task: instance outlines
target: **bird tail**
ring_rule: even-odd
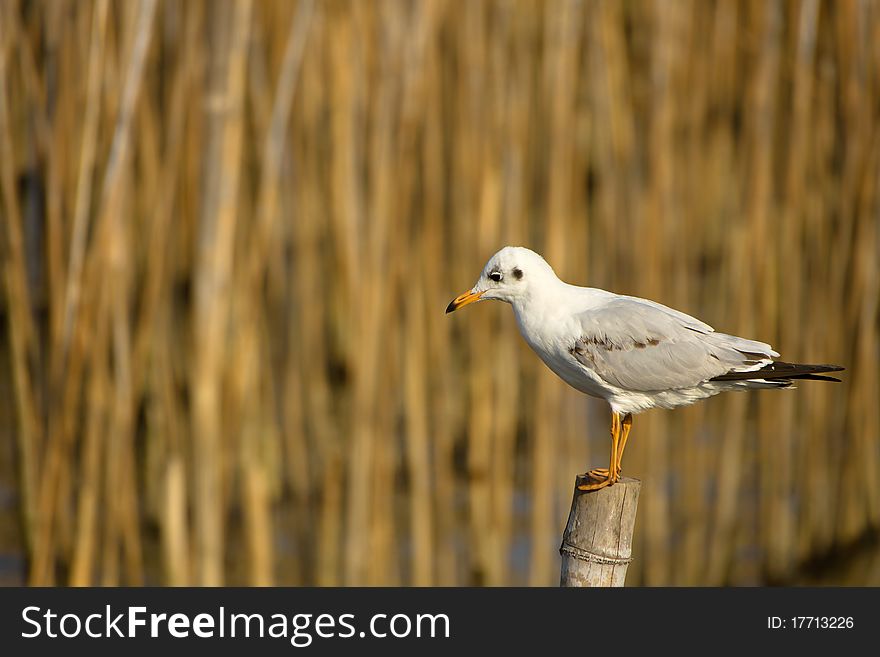
[[[840,382],[838,378],[823,375],[824,373],[842,371],[843,367],[838,365],[820,364],[807,364],[789,363],[781,361],[774,361],[758,370],[746,371],[738,371],[732,370],[709,380],[714,381],[751,381],[778,385],[782,387],[790,384],[794,380],[810,380]]]

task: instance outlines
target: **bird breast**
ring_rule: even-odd
[[[554,321],[523,322],[523,315],[535,320],[535,313],[515,313],[520,332],[527,344],[550,369],[572,387],[581,392],[593,396],[606,399],[614,392],[613,388],[601,380],[598,375],[581,364],[571,353],[575,346],[568,336],[576,333],[562,318]]]

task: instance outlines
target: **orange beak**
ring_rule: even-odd
[[[480,299],[484,292],[483,291],[479,292],[470,291],[456,297],[447,307],[446,312],[447,314],[467,305],[480,300]]]

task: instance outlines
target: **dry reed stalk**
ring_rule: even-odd
[[[850,443],[844,445],[841,468],[843,480],[840,492],[840,502],[844,509],[836,518],[836,537],[843,543],[854,541],[864,525],[876,526],[878,506],[876,501],[877,481],[872,476],[862,477],[878,463],[875,441],[869,432],[877,430],[877,404],[867,400],[877,398],[877,379],[864,380],[865,368],[873,369],[877,359],[876,340],[866,338],[869,327],[877,325],[877,253],[865,241],[877,243],[876,221],[857,220],[864,208],[876,204],[878,175],[876,112],[860,99],[866,84],[865,50],[872,41],[854,41],[846,37],[868,17],[857,15],[855,5],[835,7],[837,52],[840,62],[839,105],[846,122],[856,126],[845,148],[841,185],[846,193],[842,197],[841,210],[849,219],[849,229],[843,238],[851,236],[854,246],[845,276],[849,279],[843,289],[848,293],[841,310],[857,328],[855,342],[850,347],[854,365],[850,385],[862,388],[866,395],[853,396],[847,401],[845,426],[857,426]],[[876,94],[877,49],[874,43],[872,88]]]
[[[56,514],[55,505],[71,500],[71,474],[68,465],[69,457],[65,457],[71,447],[71,432],[64,430],[65,425],[70,428],[70,414],[65,424],[64,418],[54,423],[54,416],[50,414],[49,432],[50,438],[46,463],[49,470],[43,474],[40,494],[41,520],[41,530],[35,547],[31,581],[49,583],[55,575],[50,570],[56,551],[63,558],[69,553],[72,529],[71,514],[64,513]],[[81,340],[71,361],[71,372],[79,372],[78,364],[82,363],[82,345]],[[71,410],[76,402],[73,387],[68,387],[63,396],[65,408]],[[52,151],[61,160],[64,156],[64,145],[56,143],[57,148]],[[58,203],[49,201],[50,215],[57,211]],[[53,300],[49,306],[56,308],[60,306]],[[58,172],[59,167],[50,167],[50,172]],[[53,283],[53,292],[57,292],[59,287]],[[61,92],[61,99],[70,97]],[[53,353],[52,363],[58,362]],[[50,189],[58,189],[50,184]],[[53,326],[59,325],[54,321]]]
[[[666,247],[629,253],[634,272],[641,283],[638,294],[652,298],[661,298],[660,284],[666,273],[662,257],[668,250],[667,238],[669,221],[676,214],[674,188],[675,166],[673,132],[678,101],[673,88],[675,68],[681,57],[676,28],[684,8],[677,3],[673,8],[656,8],[652,16],[655,28],[651,34],[650,93],[653,108],[646,147],[650,170],[645,185],[641,208],[635,209],[640,221],[635,233],[646,243],[662,245]],[[670,530],[675,524],[670,507],[669,488],[672,482],[684,475],[684,468],[678,464],[686,447],[675,446],[676,455],[671,461],[668,437],[669,416],[654,414],[640,421],[638,431],[650,437],[649,454],[652,469],[665,474],[658,479],[647,483],[645,501],[649,504],[644,529],[644,551],[654,556],[645,565],[645,583],[652,586],[669,585],[671,576]]]
[[[418,297],[409,305],[404,358],[405,368],[406,403],[408,408],[406,433],[407,441],[407,457],[411,491],[409,521],[412,550],[411,565],[408,581],[417,586],[429,586],[434,582],[433,567],[434,562],[433,513],[431,502],[432,478],[430,468],[426,398],[424,382],[419,373],[425,371],[424,312],[423,302]]]
[[[673,85],[677,88],[690,88],[694,91],[681,99],[677,130],[681,135],[676,161],[675,193],[680,199],[676,213],[682,219],[673,224],[669,232],[677,257],[684,259],[684,266],[671,269],[671,303],[677,307],[687,307],[695,295],[693,272],[697,270],[699,249],[694,240],[703,211],[701,204],[705,196],[691,181],[698,179],[706,164],[698,126],[702,125],[708,110],[707,58],[689,57],[687,50],[677,63]],[[681,495],[685,502],[682,511],[685,516],[680,525],[679,549],[675,550],[673,567],[679,583],[693,586],[702,581],[703,562],[692,557],[702,550],[707,540],[706,529],[708,498],[703,488],[704,482],[701,474],[710,467],[708,446],[703,429],[706,423],[704,405],[697,405],[674,417],[672,449],[676,449],[684,436],[691,446],[682,453],[680,463],[683,468],[680,487]],[[690,35],[690,49],[704,49],[712,36],[700,27],[711,7],[696,3],[679,17],[677,42]]]
[[[338,314],[342,324],[349,327],[355,316],[364,321],[359,312],[370,300],[358,304],[356,297],[357,278],[363,270],[357,239],[362,236],[364,219],[362,192],[356,169],[360,163],[363,136],[356,131],[356,122],[363,103],[357,83],[363,72],[362,56],[353,49],[358,44],[349,21],[340,18],[338,10],[328,17],[330,49],[329,55],[333,80],[330,91],[333,111],[330,119],[331,141],[339,146],[331,152],[330,174],[332,186],[337,195],[331,208],[332,228],[335,266],[339,279],[338,299],[347,312]],[[364,370],[369,365],[364,359],[356,358],[351,360],[355,371],[351,373],[357,383],[359,403],[355,402],[351,411],[357,419],[345,441],[350,451],[344,467],[350,467],[344,479],[347,503],[344,526],[345,537],[341,583],[352,584],[363,580],[366,560],[363,546],[367,533],[367,515],[370,504],[369,490],[372,467],[370,445],[372,417],[363,401],[364,390],[369,384],[365,382]],[[368,339],[375,340],[375,335],[366,336],[363,322],[357,344],[367,344]],[[335,523],[335,516],[325,515],[324,522]],[[316,336],[323,331],[319,323],[314,329]],[[320,290],[320,283],[316,281],[315,291]],[[326,531],[332,535],[337,533],[335,529]],[[365,347],[364,356],[372,354]]]
[[[481,500],[480,513],[485,514],[486,524],[483,529],[485,557],[485,582],[490,585],[498,585],[504,582],[507,571],[507,555],[501,536],[502,524],[499,519],[510,514],[504,507],[500,516],[496,515],[496,508],[510,505],[513,495],[509,484],[511,469],[503,470],[504,463],[497,458],[499,434],[504,424],[503,417],[510,415],[508,398],[502,395],[502,386],[497,353],[497,341],[490,334],[486,367],[492,380],[487,392],[493,399],[490,403],[496,410],[489,425],[481,449],[486,451],[481,456],[483,461],[479,466],[485,479],[485,497]],[[484,80],[491,93],[488,110],[482,122],[490,145],[482,154],[482,181],[479,193],[480,241],[490,253],[489,240],[507,241],[504,234],[504,184],[503,155],[505,151],[503,79],[507,65],[502,51],[503,37],[487,40],[484,53]],[[507,23],[500,17],[494,24],[495,34],[503,34]],[[480,25],[491,18],[481,16]],[[497,323],[491,331],[499,332]],[[498,481],[504,477],[507,481]]]
[[[368,161],[372,173],[369,177],[368,233],[367,242],[372,261],[370,268],[375,272],[376,314],[377,332],[376,355],[384,358],[387,370],[380,379],[378,362],[371,384],[371,402],[376,414],[376,433],[372,446],[375,452],[373,479],[373,507],[370,513],[370,553],[376,556],[380,565],[371,567],[366,583],[399,585],[400,545],[395,539],[398,514],[393,512],[395,505],[395,479],[397,468],[396,444],[384,437],[394,435],[396,410],[393,405],[380,403],[383,385],[399,390],[400,350],[392,345],[401,344],[400,321],[388,321],[399,309],[394,292],[407,284],[410,273],[389,255],[406,251],[405,231],[394,229],[401,223],[400,188],[406,183],[396,175],[400,142],[406,131],[406,56],[415,31],[413,7],[403,11],[392,3],[384,3],[379,12],[371,12],[358,22],[367,27],[369,35],[380,29],[382,48],[368,49],[368,58],[376,58],[368,64],[381,81],[368,114],[372,125]]]
[[[813,115],[809,158],[815,167],[813,184],[806,187],[802,205],[809,213],[805,236],[808,242],[830,244],[851,239],[852,214],[843,211],[834,223],[826,219],[838,213],[837,207],[841,200],[828,185],[815,183],[823,179],[836,148],[836,138],[829,126],[829,118],[834,115],[834,85],[823,76],[814,76],[812,97]],[[826,552],[834,542],[835,524],[833,508],[838,504],[838,487],[832,483],[837,477],[841,440],[828,440],[828,425],[837,433],[845,415],[829,405],[825,400],[824,415],[829,424],[818,431],[814,423],[807,423],[808,447],[801,473],[807,473],[803,489],[806,523],[810,536],[806,549],[816,553]],[[813,313],[814,318],[823,315],[836,317],[842,314],[842,296],[845,292],[845,277],[846,263],[838,259],[839,249],[832,247],[821,258],[811,258],[810,279],[829,282],[827,286],[811,287],[806,307],[824,309]],[[821,29],[823,8],[820,4],[819,31],[817,37],[815,70],[826,65],[828,44]],[[813,341],[807,346],[842,354],[843,348],[827,336],[817,344]],[[822,412],[821,404],[805,399],[804,404],[811,412]],[[803,390],[813,399],[818,391]],[[827,329],[820,324],[821,333]]]
[[[163,527],[163,560],[166,565],[165,577],[164,581],[170,586],[186,586],[192,581],[190,561],[190,546],[185,513],[186,509],[187,489],[182,459],[172,456],[165,468],[164,489],[164,504],[162,509]]]
[[[88,416],[85,428],[84,455],[80,476],[82,483],[78,492],[76,530],[76,542],[73,553],[69,585],[74,586],[87,586],[93,583],[95,572],[99,521],[98,512],[98,503],[101,497],[100,483],[102,468],[108,467],[100,461],[105,447],[102,443],[109,437],[106,428],[109,422],[112,392],[112,387],[107,381],[108,374],[107,351],[99,349],[93,352],[90,364],[91,377],[88,398]],[[105,312],[100,312],[96,328],[95,339],[100,345],[108,336],[109,314],[106,310],[106,294],[102,303]]]
[[[755,68],[753,83],[746,90],[746,116],[744,120],[748,150],[746,164],[749,168],[747,184],[749,194],[745,202],[749,225],[749,238],[760,244],[769,243],[773,238],[768,225],[772,209],[773,151],[765,146],[773,140],[773,130],[777,109],[776,81],[779,74],[779,50],[777,41],[780,36],[781,22],[778,5],[766,4],[748,13],[747,19],[754,34]],[[761,502],[759,510],[759,523],[762,539],[762,547],[772,564],[781,553],[775,535],[769,529],[778,518],[781,500],[774,473],[784,456],[778,442],[784,442],[784,437],[777,436],[781,441],[766,440],[766,432],[760,431],[757,436],[759,486],[761,487]],[[772,321],[775,310],[776,290],[775,285],[757,291],[758,281],[775,280],[776,265],[767,258],[760,258],[751,263],[749,272],[757,281],[749,285],[749,296],[747,305],[755,308],[757,322],[751,328],[768,336],[776,323]],[[770,424],[774,435],[778,430],[772,406],[766,401],[757,400],[760,427]]]
[[[42,443],[41,428],[29,369],[34,353],[35,330],[32,319],[30,295],[26,282],[26,268],[21,227],[21,211],[18,201],[13,169],[15,161],[11,129],[8,59],[11,48],[15,43],[14,36],[6,33],[12,23],[3,15],[14,10],[7,6],[2,12],[0,22],[0,145],[0,183],[4,200],[3,261],[3,280],[5,285],[6,311],[9,317],[11,365],[18,420],[17,442],[19,453],[22,506],[25,528],[26,545],[33,550],[40,530],[38,512],[38,476],[37,451]]]
[[[298,255],[291,268],[293,304],[288,312],[291,324],[291,350],[286,368],[302,391],[303,415],[296,425],[289,427],[296,451],[307,458],[297,463],[290,476],[301,473],[294,481],[297,498],[303,506],[308,506],[308,496],[319,496],[315,511],[316,532],[306,525],[302,530],[304,537],[303,548],[307,564],[310,559],[314,562],[314,583],[322,585],[340,584],[342,503],[343,499],[340,444],[342,440],[331,400],[331,385],[326,366],[335,341],[324,334],[322,313],[302,310],[315,308],[316,299],[328,299],[321,280],[323,265],[321,246],[326,233],[322,214],[320,172],[321,133],[307,128],[314,126],[326,101],[325,87],[321,78],[321,57],[316,54],[308,66],[308,52],[302,80],[301,134],[298,141],[300,157],[296,187],[297,209],[292,221],[292,243]],[[323,55],[327,47],[321,29],[314,29],[311,38],[314,45],[310,50]],[[326,26],[326,12],[318,5],[315,23]]]
[[[524,92],[527,80],[535,64],[532,58],[523,56],[510,46],[518,40],[537,31],[533,6],[523,6],[521,12],[505,7],[499,23],[503,36],[496,38],[491,51],[493,74],[498,91],[498,107],[492,111],[498,118],[497,172],[499,183],[499,242],[514,244],[523,244],[527,224],[524,183],[527,175],[526,156],[530,134],[529,119],[532,99]],[[512,561],[510,547],[521,532],[517,518],[520,514],[518,496],[525,483],[524,473],[518,468],[516,443],[521,421],[516,409],[521,408],[522,396],[518,352],[524,348],[511,321],[502,321],[496,328],[493,362],[495,389],[493,403],[499,408],[492,442],[490,468],[491,514],[493,526],[491,552],[496,563],[494,570],[496,580],[504,584],[519,581],[526,575]]]
[[[786,158],[787,176],[785,182],[785,197],[787,201],[780,210],[780,227],[778,239],[782,243],[797,244],[803,241],[803,231],[815,218],[796,214],[797,200],[807,193],[805,182],[809,177],[812,164],[807,154],[810,146],[811,96],[813,92],[811,72],[815,64],[816,48],[816,34],[818,27],[818,2],[806,2],[801,5],[797,21],[796,42],[792,44],[794,54],[789,63],[793,80],[790,112],[792,122]],[[793,277],[788,280],[784,280],[779,301],[781,317],[795,316],[808,302],[801,277]],[[778,474],[786,490],[791,490],[800,476],[796,455],[802,451],[804,442],[811,441],[809,436],[791,434],[787,437],[789,453],[783,455],[784,463]],[[779,532],[784,535],[786,553],[807,553],[797,530],[798,513],[789,499],[784,526],[779,527]],[[779,400],[776,412],[781,432],[785,426],[795,425],[797,398],[789,396]],[[803,269],[802,250],[790,249],[780,254],[780,271],[799,271]],[[781,344],[804,344],[796,323],[782,321],[779,330]]]
[[[748,448],[744,429],[748,400],[743,396],[721,401],[723,414],[727,419],[722,430],[713,443],[715,455],[708,466],[717,473],[716,496],[710,514],[708,558],[704,560],[704,583],[717,585],[729,579],[739,515],[743,515],[742,501],[745,453]],[[714,16],[710,17],[712,33],[710,95],[717,100],[722,98],[727,108],[734,104],[737,93],[738,61],[738,34],[735,27],[740,19],[740,4],[728,1],[717,4]],[[715,181],[711,196],[720,207],[728,225],[738,220],[740,191],[736,186],[735,136],[729,122],[715,128],[711,142],[711,150],[707,157],[710,173],[707,178]],[[721,303],[712,304],[730,326],[748,326],[749,320],[745,312],[747,286],[739,284],[745,274],[747,245],[737,239],[728,247],[721,233],[715,238],[722,253],[727,254],[716,282],[729,292],[729,307],[735,309],[732,313]]]
[[[175,70],[168,99],[168,122],[144,131],[159,152],[155,153],[157,169],[156,192],[158,196],[149,218],[148,252],[154,256],[145,261],[145,282],[138,309],[139,321],[135,328],[132,368],[136,385],[147,385],[144,380],[158,344],[157,334],[161,334],[159,323],[167,311],[171,293],[171,272],[172,215],[182,172],[182,150],[176,146],[183,141],[187,115],[186,105],[193,90],[195,74],[194,65],[195,60],[194,45],[197,41],[198,16],[193,16],[186,23],[181,66]],[[142,111],[143,124],[159,110],[151,111]]]
[[[566,235],[566,219],[573,211],[573,184],[576,179],[572,131],[575,103],[574,92],[579,71],[575,45],[579,40],[582,21],[579,3],[566,2],[558,13],[553,14],[545,25],[546,52],[544,62],[544,77],[547,85],[546,96],[549,100],[547,133],[549,144],[547,156],[549,160],[546,208],[546,226],[543,237],[543,252],[559,271],[565,271],[570,243]],[[531,539],[534,546],[528,582],[533,585],[545,585],[553,580],[557,569],[555,555],[551,552],[548,539],[559,526],[555,493],[559,482],[555,467],[555,455],[560,441],[562,388],[546,370],[537,382],[535,420],[533,428],[533,458]]]
[[[350,308],[351,318],[358,318],[359,332],[344,335],[345,346],[353,377],[350,444],[351,454],[346,467],[347,514],[345,527],[344,576],[346,585],[363,585],[371,582],[377,570],[390,567],[379,553],[372,562],[371,551],[381,548],[382,532],[381,521],[374,525],[374,512],[381,508],[383,493],[382,484],[376,480],[376,474],[384,469],[377,443],[382,439],[377,430],[380,423],[380,409],[374,404],[380,366],[379,353],[382,337],[383,311],[388,300],[383,287],[383,267],[379,260],[381,226],[388,218],[377,213],[387,211],[386,162],[389,135],[386,116],[375,117],[375,102],[388,112],[388,81],[382,76],[375,95],[367,96],[364,82],[374,74],[374,67],[387,65],[362,36],[370,27],[363,7],[356,8],[347,27],[356,46],[346,54],[361,60],[352,77],[353,94],[349,129],[372,117],[376,123],[353,139],[358,149],[348,154],[345,189],[350,189],[355,196],[345,211],[345,220],[358,244],[349,241],[351,249],[360,252],[350,262],[356,266],[351,270]],[[364,180],[355,174],[357,166],[368,166],[373,173]],[[356,62],[348,61],[342,65],[352,67]]]
[[[459,570],[460,559],[456,549],[456,530],[460,523],[454,458],[455,434],[461,426],[463,395],[455,395],[456,370],[448,365],[448,357],[452,352],[451,323],[432,321],[434,315],[447,299],[447,290],[441,278],[428,274],[424,278],[426,337],[425,365],[428,371],[435,373],[428,380],[428,393],[432,402],[429,407],[432,449],[430,454],[434,487],[432,491],[432,512],[435,518],[435,562],[436,584],[449,586],[462,580]],[[419,174],[423,180],[437,181],[435,185],[424,185],[421,194],[423,206],[419,214],[422,227],[422,243],[416,254],[423,262],[435,257],[437,253],[449,254],[450,261],[456,258],[458,241],[447,241],[443,224],[445,197],[441,190],[449,184],[444,159],[447,155],[443,127],[443,62],[439,32],[444,24],[446,4],[437,0],[433,0],[429,6],[438,27],[432,35],[430,48],[425,61],[425,103]]]
[[[69,346],[73,323],[80,301],[83,265],[90,209],[92,198],[93,170],[96,158],[98,121],[100,116],[100,88],[106,25],[109,3],[105,0],[95,3],[88,59],[86,101],[82,132],[79,170],[68,259],[68,268],[60,334],[55,337],[62,342],[54,344],[55,351],[66,352]]]
[[[213,54],[208,79],[207,101],[210,114],[208,119],[205,196],[199,234],[194,326],[196,350],[193,379],[194,424],[193,429],[195,457],[199,463],[196,473],[195,498],[197,524],[197,582],[203,585],[220,585],[223,581],[223,446],[220,416],[220,392],[218,384],[222,370],[221,355],[228,321],[231,289],[233,239],[238,211],[237,198],[243,127],[242,121],[245,59],[250,22],[251,2],[226,3],[215,7],[210,16],[210,47]]]
[[[108,270],[111,288],[115,406],[114,420],[111,432],[120,448],[120,463],[109,465],[123,476],[119,487],[121,538],[126,568],[126,581],[134,585],[143,584],[143,560],[138,517],[138,493],[135,488],[137,479],[134,463],[134,424],[135,392],[132,378],[131,359],[132,345],[129,312],[133,276],[127,254],[131,248],[131,221],[125,219],[132,215],[131,194],[124,201],[122,195],[131,190],[130,179],[124,178],[118,182],[114,179],[116,168],[122,169],[130,159],[131,125],[142,82],[147,50],[153,35],[153,25],[157,4],[155,0],[144,0],[140,4],[134,28],[133,44],[126,72],[122,100],[102,192],[101,214],[112,219],[112,245],[109,255]]]
[[[425,377],[421,374],[427,370],[426,310],[424,297],[418,296],[405,301],[405,317],[403,327],[402,383],[405,390],[404,402],[407,409],[404,419],[405,451],[407,474],[409,485],[409,519],[410,563],[405,581],[417,586],[430,586],[435,582],[434,565],[436,558],[434,548],[434,510],[431,502],[432,480],[430,453],[429,403]],[[433,4],[416,8],[415,27],[404,62],[404,87],[401,114],[402,131],[396,156],[399,161],[410,161],[418,156],[417,128],[419,118],[425,110],[424,82],[419,74],[424,67],[430,45],[428,39],[436,19]],[[399,198],[397,202],[401,215],[416,211],[415,184],[416,171],[405,167],[398,178]],[[401,289],[406,289],[412,282],[407,271],[398,271]],[[419,235],[405,234],[404,239],[420,248]],[[418,286],[424,287],[423,273],[416,278]]]
[[[244,271],[240,276],[235,289],[243,307],[236,313],[246,318],[260,315],[259,301],[266,263],[264,257],[277,225],[282,157],[293,99],[313,10],[313,2],[303,2],[291,16],[281,69],[272,99],[271,116],[266,125],[256,212],[256,223],[250,236]],[[242,356],[242,367],[236,369],[241,373],[245,425],[242,432],[242,461],[246,503],[244,508],[251,562],[250,584],[267,585],[273,583],[273,534],[270,505],[271,501],[268,479],[270,462],[264,444],[273,444],[264,437],[269,425],[260,420],[273,405],[260,403],[261,377],[258,361],[266,362],[257,352],[261,341],[256,332],[260,328],[252,323],[241,328],[242,339],[239,345]],[[263,99],[269,94],[262,92],[254,94]]]
[[[464,81],[462,92],[450,100],[454,137],[449,156],[454,162],[449,183],[453,196],[451,203],[454,214],[474,213],[474,225],[462,232],[458,226],[448,247],[457,262],[484,260],[496,239],[493,229],[497,226],[497,204],[490,165],[485,159],[487,149],[476,135],[487,129],[486,119],[478,109],[485,103],[484,93],[487,85],[484,14],[485,7],[472,2],[460,13],[461,28],[454,36],[452,47],[456,53],[469,50],[467,64],[457,71]],[[496,410],[491,401],[493,385],[488,359],[491,335],[491,316],[481,312],[465,339],[470,374],[464,382],[468,415],[464,420],[466,428],[466,475],[470,484],[467,490],[467,541],[472,547],[463,564],[470,582],[481,585],[493,583],[495,561],[490,552],[489,534],[491,530],[489,482],[488,478],[493,416]]]

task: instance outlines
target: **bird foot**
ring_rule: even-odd
[[[590,481],[587,483],[579,483],[576,488],[581,491],[593,491],[615,484],[620,478],[620,472],[618,471],[613,475],[609,475],[609,470],[604,468],[594,468],[582,477]]]
[[[609,471],[607,468],[594,468],[589,471],[586,474],[587,477],[596,481],[601,481],[607,479]]]
[[[578,490],[583,491],[593,491],[598,490],[611,485],[616,482],[610,477],[608,477],[603,480],[590,483],[579,484],[577,487]]]
[[[609,472],[609,468],[594,468],[587,472],[585,476],[590,479],[596,481],[603,481],[608,478]],[[622,470],[618,468],[615,472],[614,481],[617,482],[620,478]]]

